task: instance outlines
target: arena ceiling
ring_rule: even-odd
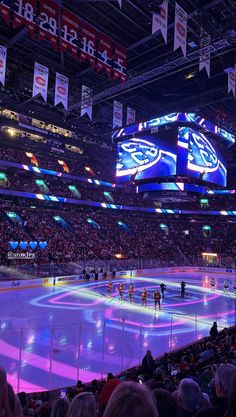
[[[210,119],[222,123],[230,129],[236,132],[236,108],[232,93],[227,95],[227,75],[223,70],[236,62],[236,2],[232,0],[179,0],[179,4],[188,12],[188,35],[187,58],[183,58],[181,50],[173,51],[175,1],[169,0],[168,44],[166,45],[160,33],[151,34],[152,12],[157,11],[161,1],[135,0],[123,0],[121,10],[117,0],[108,1],[98,0],[67,0],[63,2],[68,8],[127,48],[127,81],[123,83],[110,81],[105,75],[96,73],[86,63],[80,64],[67,54],[55,52],[46,41],[41,44],[31,39],[26,29],[14,29],[5,25],[1,18],[0,25],[0,44],[8,46],[8,65],[6,89],[1,91],[1,105],[17,111],[31,114],[61,124],[62,120],[68,128],[91,129],[98,134],[106,133],[109,141],[112,125],[112,110],[113,100],[116,99],[136,110],[138,121],[176,111],[195,111],[204,115]],[[53,90],[49,90],[49,98],[47,106],[38,98],[33,100],[31,95],[34,60],[50,67],[51,77],[57,70],[70,77],[70,94],[69,111],[65,114],[53,107]],[[205,71],[198,72],[199,58],[199,39],[201,25],[211,36],[211,76],[209,80]],[[82,83],[87,85],[94,90],[94,125],[81,118],[79,108],[80,101],[79,93]]]

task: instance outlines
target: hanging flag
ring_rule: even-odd
[[[13,27],[14,28],[16,28],[20,26],[25,26],[28,30],[32,38],[34,37],[35,33],[36,25],[34,21],[35,19],[37,8],[37,0],[15,0],[14,18]]]
[[[48,82],[49,71],[48,67],[46,67],[36,62],[35,61],[34,69],[34,73],[33,88],[32,97],[34,97],[40,93],[46,103],[47,100]]]
[[[113,104],[113,129],[117,127],[121,127],[123,122],[122,123],[123,117],[123,104],[117,101],[114,101]]]
[[[160,9],[159,13],[153,13],[152,26],[152,34],[156,33],[159,29],[164,39],[166,44],[167,44],[167,40],[168,20],[168,0],[164,0],[162,4],[160,5]]]
[[[93,90],[88,87],[84,85],[82,85],[82,90],[81,109],[81,116],[83,116],[87,114],[90,120],[92,120],[92,98]]]
[[[61,12],[61,39],[60,50],[63,52],[67,51],[67,50],[71,52],[71,53],[75,58],[77,57],[78,45],[79,20],[78,16],[73,13],[64,7]]]
[[[4,87],[5,85],[5,81],[6,67],[7,49],[6,47],[0,45],[0,82]]]
[[[200,48],[199,54],[200,52],[199,67],[199,71],[200,71],[204,68],[205,68],[208,75],[208,78],[210,78],[210,62],[211,42],[211,36],[205,32],[203,28],[201,28]]]
[[[187,39],[187,22],[188,16],[187,14],[181,6],[177,3],[176,2],[175,11],[175,15],[174,46],[174,51],[180,47],[182,50],[184,57],[186,57]]]
[[[96,29],[87,23],[86,22],[82,22],[81,31],[81,35],[82,43],[80,57],[80,62],[88,61],[93,68],[96,68],[96,50],[97,34]]]
[[[120,78],[123,83],[126,79],[126,57],[127,53],[126,48],[118,44],[115,44],[114,48],[113,61],[113,79],[115,80]]]
[[[52,47],[56,50],[58,49],[58,29],[59,11],[59,7],[57,3],[52,0],[44,0],[40,2],[40,8],[39,35],[38,39],[40,43],[41,41],[47,40],[51,43]]]
[[[122,6],[122,0],[118,0],[118,3],[121,9]]]
[[[68,77],[56,72],[55,92],[54,105],[55,106],[61,102],[64,107],[66,111],[68,108],[68,93],[69,81]]]
[[[232,92],[235,99],[236,91],[236,63],[233,70],[233,67],[232,70],[228,72],[228,92],[229,94],[232,90]]]
[[[5,22],[5,23],[9,25],[10,17],[10,0],[0,0],[0,14],[3,18]]]
[[[97,35],[98,40],[97,53],[97,71],[99,72],[104,70],[110,79],[112,75],[112,38],[108,36],[101,32],[100,31]]]
[[[127,125],[129,125],[135,123],[136,113],[137,112],[133,109],[129,107],[127,107]]]

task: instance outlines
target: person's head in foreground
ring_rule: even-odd
[[[236,366],[232,364],[228,363],[227,363],[220,365],[217,369],[215,375],[215,384],[216,396],[219,398],[227,398],[229,395],[232,384],[232,381],[235,380],[236,376]]]
[[[115,389],[109,400],[103,416],[104,417],[158,417],[158,414],[155,399],[150,390],[143,385],[138,383],[130,382],[123,382]]]
[[[66,417],[69,407],[70,403],[68,399],[66,398],[59,398],[54,402],[51,413],[51,417]]]
[[[189,378],[184,378],[180,383],[179,390],[179,394],[178,398],[179,402],[179,406],[183,409],[187,411],[192,412],[196,411],[202,407],[208,405],[206,400],[204,400],[203,395],[199,386],[195,381]]]
[[[6,417],[8,398],[8,388],[7,384],[6,373],[4,369],[0,368],[0,417]]]
[[[67,417],[95,417],[96,411],[96,403],[94,395],[90,392],[84,392],[79,394],[72,400],[67,413]]]

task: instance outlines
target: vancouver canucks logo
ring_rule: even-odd
[[[119,146],[119,149],[117,167],[117,175],[118,177],[137,174],[139,172],[146,170],[151,167],[157,164],[160,159],[163,158],[164,154],[169,154],[169,152],[162,150],[158,145],[143,139],[135,138],[122,142]],[[175,155],[172,154],[170,155],[176,159]]]
[[[193,130],[190,136],[189,148],[188,161],[188,169],[195,171],[207,173],[211,173],[217,171],[221,162],[220,162],[215,150],[211,144],[208,140],[204,135],[199,133],[194,133]]]

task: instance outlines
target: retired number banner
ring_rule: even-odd
[[[199,55],[200,53],[199,66],[199,71],[200,71],[205,68],[209,79],[210,77],[210,63],[211,43],[211,36],[209,35],[201,28],[200,48]]]
[[[4,87],[5,85],[5,81],[6,67],[7,49],[6,47],[0,45],[0,82]]]
[[[129,125],[135,123],[136,115],[136,111],[133,109],[129,107],[127,107],[127,125]]]
[[[153,13],[152,26],[152,34],[156,33],[159,29],[165,41],[166,44],[167,42],[168,20],[168,0],[163,0],[163,2],[160,6],[160,12],[158,13]]]
[[[68,91],[69,81],[68,77],[65,76],[59,73],[56,73],[55,93],[54,106],[55,106],[61,102],[64,107],[66,111],[68,108]]]
[[[105,71],[108,77],[111,78],[112,74],[112,38],[100,32],[98,34],[97,59],[97,70],[98,72]]]
[[[186,57],[187,39],[187,22],[188,16],[187,14],[181,6],[177,3],[176,2],[175,9],[175,23],[174,44],[174,51],[180,47],[182,50],[184,57]]]
[[[87,114],[90,120],[92,120],[92,104],[93,106],[92,99],[93,90],[88,87],[84,85],[82,85],[82,90],[81,109],[81,116],[83,116]]]
[[[14,16],[14,20],[13,27],[16,28],[20,26],[24,26],[28,29],[31,36],[34,38],[36,25],[34,20],[35,20],[37,5],[37,0],[15,0]]]
[[[32,97],[34,97],[39,94],[41,94],[46,103],[47,100],[48,82],[49,71],[48,67],[46,67],[36,62],[35,61],[34,72],[33,88]]]
[[[122,127],[123,121],[123,104],[117,101],[114,101],[113,104],[113,129],[117,127]]]
[[[80,62],[88,61],[95,70],[96,66],[96,38],[97,34],[96,29],[92,27],[92,26],[85,22],[82,22],[81,33],[81,37],[82,41],[80,57]]]
[[[123,82],[126,80],[126,53],[127,55],[126,48],[125,48],[118,44],[115,44],[114,48],[113,61],[113,78],[114,80],[119,79]]]
[[[58,49],[58,27],[59,11],[59,7],[57,3],[56,3],[52,0],[44,0],[40,2],[40,8],[39,37],[39,41],[47,40],[51,43],[52,47],[56,50]]]
[[[67,50],[71,52],[71,53],[75,58],[77,57],[78,45],[79,17],[67,9],[63,7],[61,14],[61,41],[60,50],[63,52],[67,51]]]
[[[10,15],[10,0],[0,0],[0,14],[3,18],[5,22],[5,23],[9,25]]]
[[[233,69],[232,67],[232,70],[228,72],[228,93],[232,92],[235,99],[236,91],[236,63]]]

